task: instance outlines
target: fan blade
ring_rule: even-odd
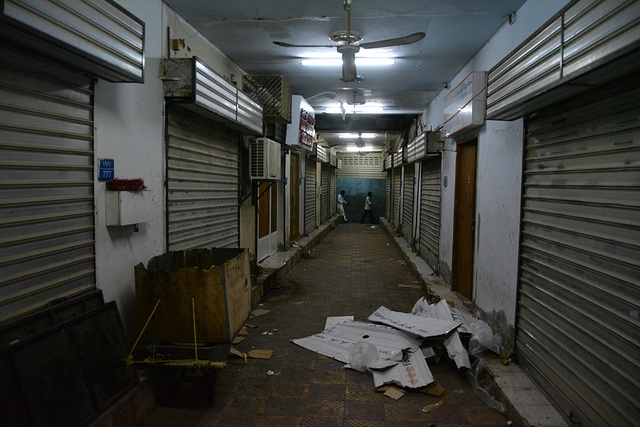
[[[416,42],[424,38],[426,34],[423,32],[419,32],[403,37],[397,38],[365,43],[360,43],[359,46],[366,49],[374,48],[387,47],[401,45],[411,44]]]
[[[331,45],[300,45],[277,41],[273,41],[273,43],[279,46],[286,47],[325,47],[332,48],[336,46]]]

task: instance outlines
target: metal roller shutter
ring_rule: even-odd
[[[439,242],[440,220],[440,205],[441,191],[440,186],[441,172],[440,157],[423,162],[422,175],[420,220],[420,255],[436,272],[439,265]]]
[[[392,224],[395,226],[396,230],[400,227],[400,218],[401,194],[402,181],[401,168],[395,168],[393,174],[393,213]]]
[[[386,188],[386,194],[385,215],[387,220],[391,223],[392,201],[393,203],[392,196],[393,179],[391,170],[387,171]]]
[[[219,124],[173,105],[167,105],[167,237],[168,250],[180,250],[196,248],[225,247],[239,247],[239,191],[238,133]]]
[[[526,140],[518,331],[516,345],[518,360],[547,393],[565,417],[583,425],[635,425],[640,417],[640,348],[637,314],[640,309],[640,92],[636,73],[631,79],[619,79],[615,84],[563,102],[528,118]]]
[[[414,188],[414,172],[415,168],[413,164],[412,164],[405,167],[403,197],[402,230],[402,234],[409,243],[413,244],[413,232],[412,228],[413,222],[413,202],[414,196],[413,192]]]
[[[316,162],[310,159],[306,159],[305,166],[305,198],[304,202],[305,222],[305,234],[309,234],[315,230],[316,226]]]
[[[40,307],[53,300],[95,287],[95,274],[93,150],[93,86],[90,78],[75,71],[17,49],[0,45],[0,128],[0,322]]]
[[[333,216],[337,210],[337,204],[336,181],[336,169],[331,167],[330,172],[329,197],[329,217]]]
[[[329,216],[329,165],[322,165],[321,170],[321,222],[324,223],[328,220]]]

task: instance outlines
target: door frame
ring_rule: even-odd
[[[477,151],[478,139],[477,135],[456,144],[457,146],[455,181],[453,249],[452,254],[452,277],[451,282],[452,290],[456,291],[468,298],[473,300],[474,282],[474,262],[476,235],[477,164]]]

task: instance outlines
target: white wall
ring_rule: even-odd
[[[474,295],[475,304],[487,313],[504,311],[508,324],[515,325],[516,289],[518,270],[518,258],[521,200],[523,140],[524,125],[522,119],[511,122],[488,121],[478,137],[477,175],[476,184],[476,235]]]
[[[162,82],[158,77],[161,51],[161,35],[163,30],[161,23],[162,3],[158,1],[119,0],[119,4],[145,22],[145,60],[144,83],[112,83],[98,79],[95,88],[95,158],[112,158],[115,162],[115,176],[122,179],[143,178],[153,201],[151,221],[139,225],[139,231],[135,232],[133,226],[109,227],[105,226],[105,183],[96,181],[95,189],[96,239],[96,273],[97,287],[102,290],[107,301],[116,300],[129,339],[137,333],[137,312],[135,292],[134,266],[164,252],[165,244],[164,197],[163,171],[164,167],[164,132]]]
[[[515,301],[517,286],[517,258],[520,203],[523,135],[521,121],[513,122],[489,122],[477,131],[478,140],[476,257],[474,263],[474,301],[476,308],[485,313],[499,311],[512,327],[515,321]],[[455,88],[471,71],[488,71],[541,27],[567,4],[570,0],[529,0],[517,11],[515,23],[506,23],[460,71],[449,84],[449,88]],[[455,185],[456,141],[447,139],[442,160],[443,184],[441,206],[440,255],[440,274],[448,281],[451,277]],[[444,99],[450,89],[444,89],[426,108],[423,114],[423,124],[427,130],[438,129],[443,124],[444,110]],[[445,176],[448,186],[444,187]]]
[[[183,38],[189,49],[170,53],[175,57],[197,56],[218,73],[229,80],[234,77],[240,86],[244,72],[159,0],[118,0],[118,3],[145,23],[145,60],[144,83],[112,83],[102,80],[97,81],[95,89],[95,159],[110,158],[115,160],[115,175],[119,178],[143,178],[151,196],[151,221],[139,225],[139,229],[136,233],[133,226],[119,227],[106,227],[105,222],[105,182],[96,182],[95,188],[96,240],[96,273],[97,287],[102,290],[107,301],[116,301],[129,338],[135,338],[139,330],[135,291],[134,266],[163,253],[166,247],[164,178],[165,169],[164,101],[160,67],[161,59],[169,55],[167,27],[174,38]],[[255,218],[255,209],[243,207],[243,217]]]

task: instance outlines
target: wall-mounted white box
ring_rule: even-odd
[[[105,207],[106,217],[106,226],[123,226],[137,224],[147,222],[151,220],[152,212],[152,202],[150,192],[145,190],[137,192],[121,191],[106,191]]]

